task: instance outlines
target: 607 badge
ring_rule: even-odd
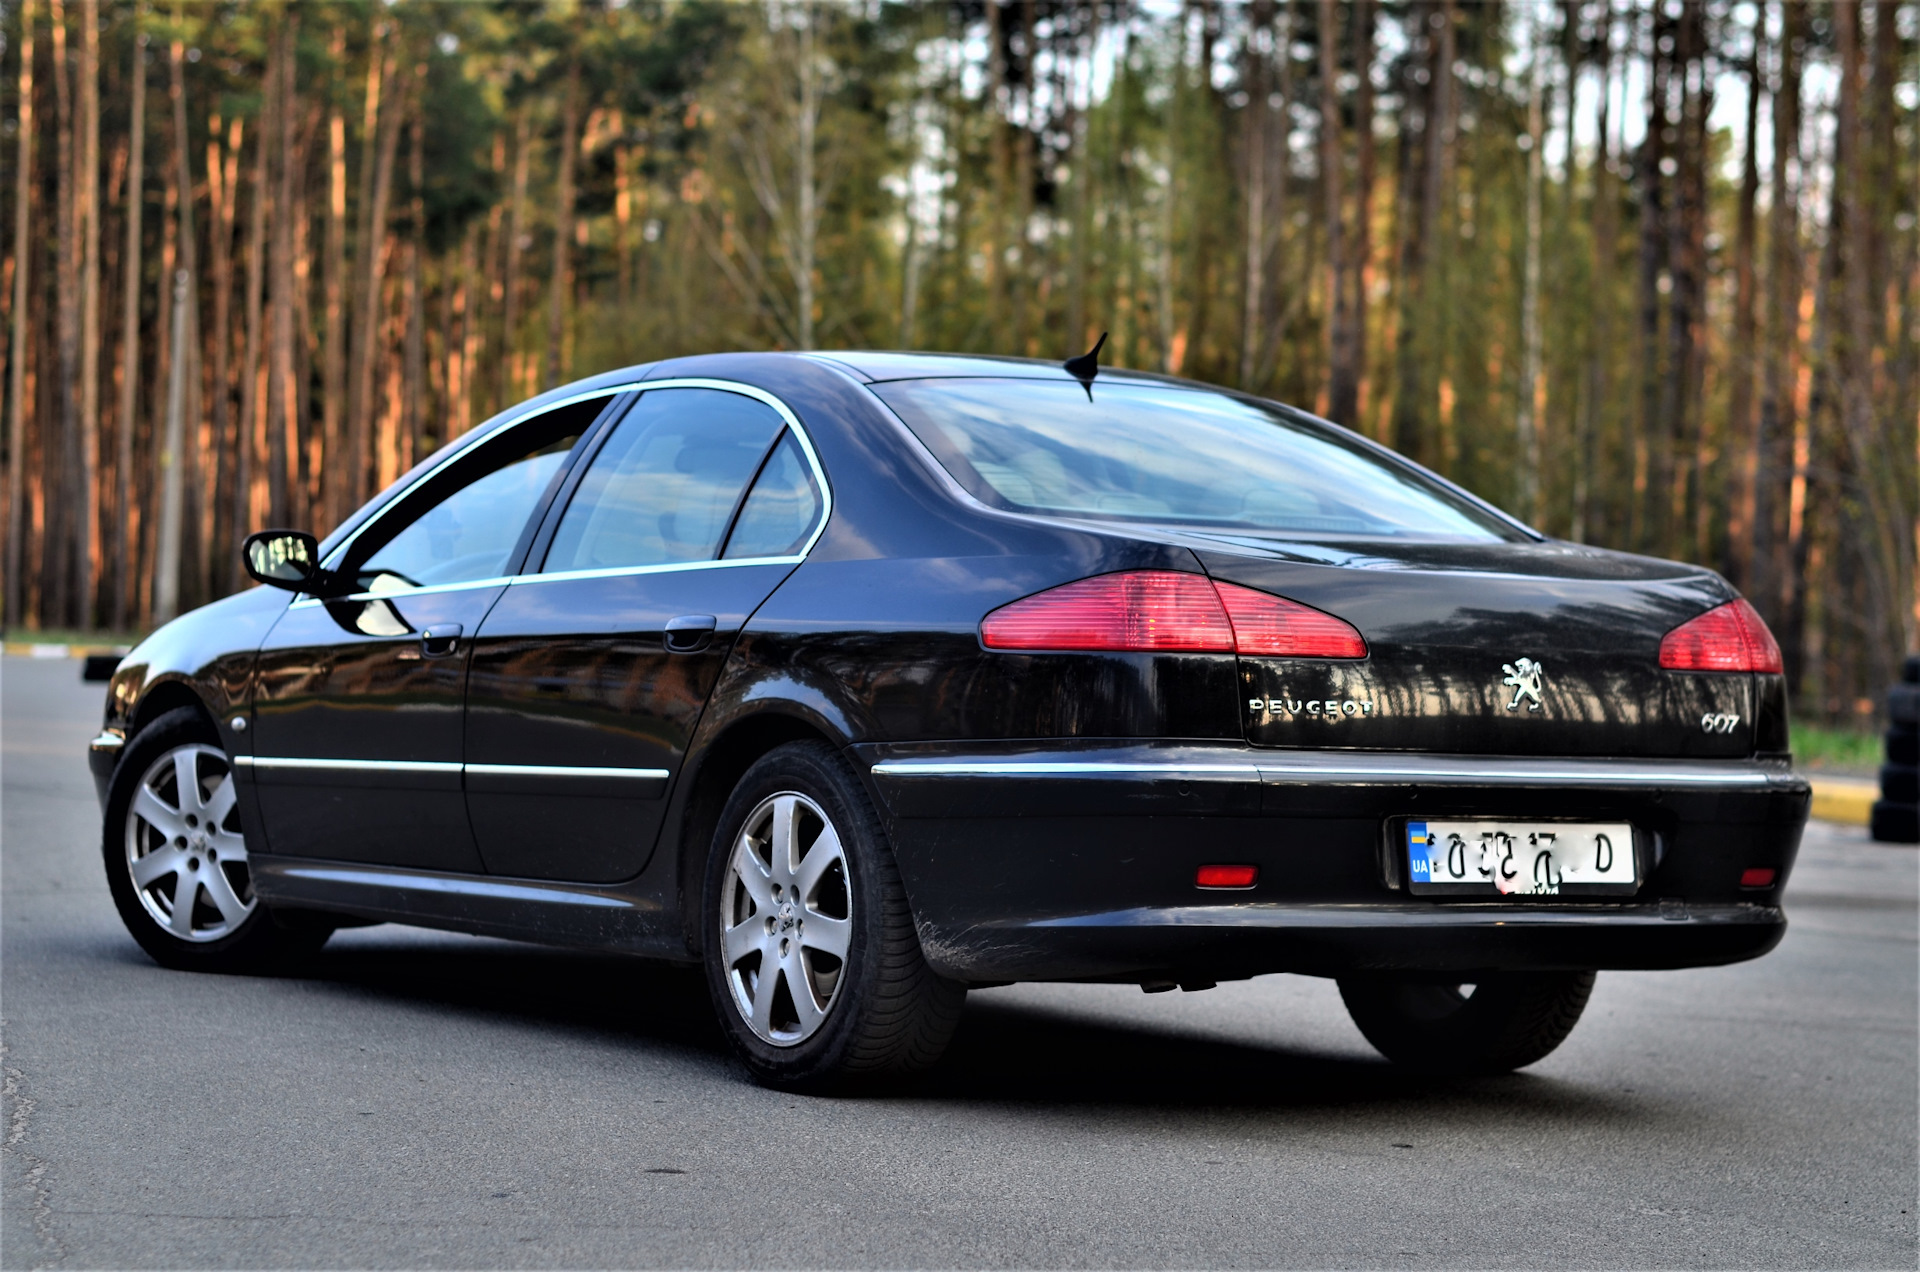
[[[1404,837],[1410,891],[1417,893],[1491,893],[1510,896],[1560,895],[1563,890],[1629,892],[1639,883],[1632,825],[1623,823],[1514,822],[1487,820],[1405,822]]]

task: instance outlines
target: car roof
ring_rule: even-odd
[[[824,351],[797,355],[837,366],[870,383],[907,379],[942,378],[1005,378],[1069,380],[1073,378],[1060,362],[1021,357],[903,351]],[[1102,378],[1158,382],[1186,382],[1160,374],[1102,366],[1099,371]]]

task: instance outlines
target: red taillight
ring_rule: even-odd
[[[1661,643],[1659,661],[1663,669],[1692,671],[1781,673],[1784,667],[1780,648],[1758,612],[1744,599],[1737,599],[1704,613],[1667,633]]]
[[[1253,887],[1258,878],[1258,867],[1251,865],[1214,864],[1199,866],[1196,875],[1196,887],[1213,889],[1244,889]]]
[[[1742,873],[1740,883],[1741,888],[1761,889],[1771,887],[1776,877],[1776,871],[1771,868],[1747,868]]]
[[[1209,580],[1203,575],[1170,571],[1138,571],[1100,576],[1057,587],[1000,608],[987,616],[980,627],[983,644],[994,649],[1040,650],[1233,652],[1233,630]]]
[[[1367,656],[1366,641],[1353,626],[1331,615],[1285,598],[1227,583],[1214,584],[1231,620],[1238,652],[1242,654],[1315,658],[1356,659]]]
[[[1319,658],[1364,658],[1367,645],[1356,629],[1336,617],[1286,599],[1230,584],[1215,584],[1201,574],[1170,571],[1132,571],[1089,578],[1044,591],[994,610],[981,624],[981,640],[988,648],[1006,650],[1171,652],[1212,652]]]

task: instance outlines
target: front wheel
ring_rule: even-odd
[[[1460,1075],[1509,1072],[1541,1060],[1563,1042],[1581,1016],[1597,978],[1593,971],[1485,973],[1472,983],[1450,984],[1432,977],[1373,975],[1343,977],[1337,982],[1351,1018],[1371,1044],[1393,1063],[1425,1072]]]
[[[333,928],[321,915],[299,924],[276,920],[253,891],[247,847],[241,830],[231,763],[210,723],[198,711],[183,707],[161,715],[136,734],[116,768],[110,784],[103,829],[103,852],[111,895],[130,934],[156,962],[175,969],[240,972],[270,970],[288,958],[318,950]]]
[[[938,976],[924,961],[899,874],[878,818],[857,778],[837,752],[822,742],[780,746],[755,763],[741,779],[721,816],[706,871],[704,961],[714,1006],[730,1042],[758,1081],[797,1091],[843,1088],[928,1067],[940,1056],[958,1023],[966,987]]]

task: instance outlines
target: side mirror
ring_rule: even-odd
[[[311,534],[290,530],[266,530],[249,535],[243,544],[243,559],[248,575],[262,584],[291,591],[310,591],[325,574],[319,564],[318,542]]]

